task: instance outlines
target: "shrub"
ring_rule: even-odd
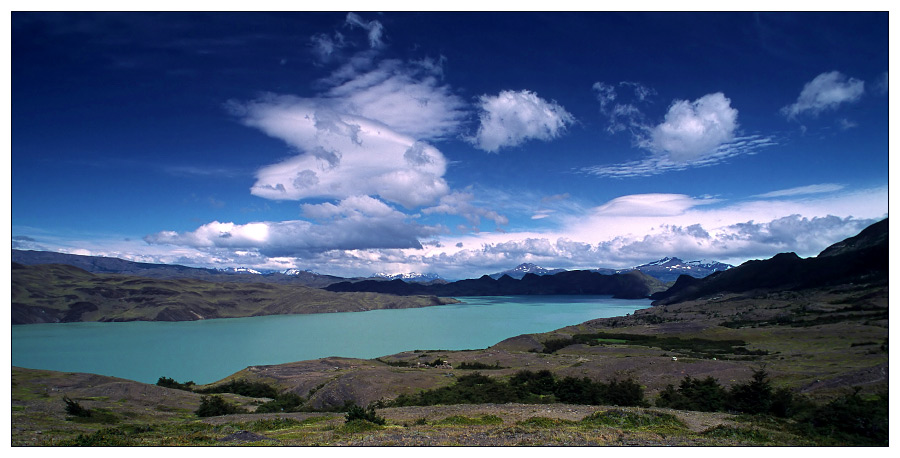
[[[203,396],[201,399],[201,405],[195,412],[196,415],[200,417],[205,417],[216,416],[240,413],[246,413],[246,410],[233,404],[229,403],[219,396]]]
[[[192,391],[195,384],[192,380],[184,383],[180,383],[171,378],[165,377],[160,377],[155,385],[159,386],[176,389],[188,391]]]
[[[305,399],[297,394],[288,392],[277,395],[274,399],[259,406],[255,411],[256,413],[292,412],[300,410],[305,402]]]
[[[209,394],[218,393],[231,393],[250,397],[265,398],[270,398],[274,399],[278,397],[279,393],[278,389],[262,382],[251,382],[244,380],[232,380],[226,383],[203,389],[194,390],[199,393]]]
[[[727,405],[730,410],[744,413],[755,414],[768,414],[771,410],[773,399],[773,389],[769,380],[767,372],[763,369],[753,370],[752,380],[746,384],[733,385],[729,391]]]
[[[476,361],[473,362],[463,362],[456,366],[457,369],[470,370],[488,370],[503,369],[504,367],[500,365],[498,360],[493,366]]]
[[[702,380],[693,378],[686,375],[676,391],[673,385],[668,385],[660,395],[656,402],[656,406],[682,410],[690,410],[711,412],[724,410],[728,393],[715,379],[710,376]]]
[[[624,406],[647,406],[642,387],[632,379],[623,381],[613,380],[607,383],[595,382],[586,377],[581,379],[570,377],[559,380],[548,370],[542,370],[537,372],[521,371],[517,373],[506,382],[485,376],[477,372],[459,377],[454,385],[431,390],[427,390],[411,395],[402,394],[386,405],[399,406],[448,404],[507,403],[513,402],[538,403],[560,402],[591,405],[608,404]]]
[[[90,410],[81,406],[78,402],[71,400],[67,395],[62,398],[66,405],[65,409],[68,414],[75,417],[79,417],[84,418],[91,417],[92,414]]]
[[[386,421],[383,417],[377,415],[373,407],[362,408],[355,404],[350,405],[345,416],[345,423],[350,423],[357,420],[364,420],[377,425],[385,425]]]
[[[644,391],[641,385],[634,380],[630,378],[622,381],[612,380],[608,382],[604,399],[605,403],[620,406],[630,406],[649,407],[649,403],[647,403],[644,397]]]
[[[558,338],[556,339],[550,339],[543,342],[543,348],[542,352],[548,354],[556,352],[558,350],[577,343],[574,339],[570,338]]]
[[[863,399],[859,394],[859,388],[854,388],[854,391],[803,414],[798,420],[800,427],[812,435],[823,435],[838,441],[841,445],[867,445],[884,446],[888,445],[888,397],[886,393],[882,393],[874,399]]]

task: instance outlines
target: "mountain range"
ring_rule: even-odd
[[[787,291],[850,284],[867,284],[887,282],[889,261],[888,250],[888,218],[868,227],[855,236],[829,246],[816,257],[802,258],[792,252],[779,254],[767,260],[752,260],[730,269],[718,272],[701,279],[681,275],[670,289],[652,294],[654,305],[663,305],[731,293],[775,291]]]
[[[634,299],[647,297],[652,293],[664,290],[666,286],[659,280],[637,271],[609,275],[583,270],[561,272],[553,275],[526,274],[520,279],[515,279],[507,275],[495,279],[485,275],[477,279],[471,279],[442,284],[432,284],[410,283],[400,280],[380,281],[367,280],[358,282],[342,282],[329,285],[324,289],[336,292],[374,292],[401,295],[431,295],[444,297],[461,296],[547,295],[611,295],[617,298]]]
[[[185,278],[216,282],[259,283],[277,283],[320,288],[336,282],[350,280],[345,278],[296,269],[291,269],[281,272],[263,272],[242,267],[217,269],[189,267],[183,265],[146,263],[129,261],[117,258],[79,255],[42,251],[18,250],[12,249],[12,262],[24,265],[61,264],[73,266],[95,274],[121,274],[160,279],[178,279]]]
[[[710,260],[684,261],[676,257],[665,257],[659,260],[630,268],[622,269],[600,268],[589,270],[608,275],[625,273],[636,270],[667,283],[673,282],[681,275],[687,275],[697,278],[702,278],[715,272],[722,271],[732,268],[732,265]],[[553,275],[567,270],[563,269],[549,269],[530,263],[524,263],[514,268],[488,275],[495,280],[505,275],[519,280],[529,273],[537,275]]]
[[[391,274],[385,273],[376,273],[371,276],[371,278],[389,280],[401,280],[406,282],[425,283],[437,282],[440,283],[446,283],[446,281],[439,275],[435,273],[425,273],[421,274],[414,272],[408,273]]]
[[[541,276],[546,275],[553,275],[567,270],[563,269],[547,269],[531,263],[523,263],[514,268],[488,275],[490,277],[496,280],[505,275],[515,279],[521,279],[528,273]]]

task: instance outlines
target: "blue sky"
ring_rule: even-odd
[[[888,13],[295,13],[12,13],[11,200],[12,247],[201,266],[244,266],[266,269],[299,268],[346,276],[386,272],[435,272],[447,278],[475,277],[529,262],[556,268],[628,267],[668,256],[738,263],[789,251],[808,256],[888,215]]]

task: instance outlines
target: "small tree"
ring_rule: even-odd
[[[733,385],[729,393],[729,408],[735,411],[752,414],[766,414],[770,412],[773,401],[773,388],[768,378],[767,372],[763,369],[754,370],[751,381],[745,384]]]
[[[84,417],[82,418],[90,417],[92,414],[90,410],[81,406],[78,402],[72,400],[64,395],[63,401],[64,401],[66,405],[65,409],[68,414],[77,417]]]
[[[202,417],[218,416],[223,415],[241,413],[245,413],[246,409],[241,408],[225,401],[221,396],[203,396],[201,399],[201,405],[195,412],[197,416]]]
[[[364,420],[377,425],[385,425],[386,419],[377,415],[375,412],[374,407],[370,406],[366,408],[362,408],[355,404],[353,404],[348,407],[345,419],[345,424],[357,420]]]

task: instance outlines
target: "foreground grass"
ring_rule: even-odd
[[[685,445],[719,446],[723,445],[752,446],[768,445],[795,446],[821,445],[814,440],[788,431],[783,423],[767,423],[750,419],[737,419],[705,429],[690,428],[677,412],[667,412],[656,409],[624,408],[600,408],[576,421],[552,416],[532,416],[520,421],[499,413],[482,413],[498,408],[493,405],[472,405],[468,415],[454,414],[441,416],[441,407],[435,408],[433,419],[403,420],[403,409],[391,409],[384,426],[361,420],[345,421],[343,416],[336,414],[309,417],[302,420],[288,417],[276,417],[250,421],[230,421],[214,424],[198,421],[149,425],[126,424],[98,430],[69,439],[50,441],[40,445],[61,446],[200,446],[225,445],[302,446],[388,446],[408,445],[431,446],[456,445],[485,446],[556,445],[584,446],[623,445],[658,446]],[[549,415],[558,415],[572,406],[557,405],[550,409]]]

